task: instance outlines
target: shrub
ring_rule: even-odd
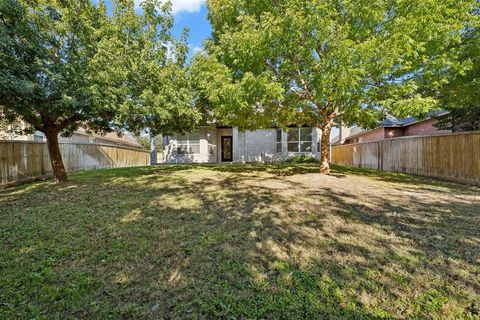
[[[285,160],[285,163],[294,163],[292,164],[299,163],[316,163],[319,161],[313,157],[309,155],[298,155]]]

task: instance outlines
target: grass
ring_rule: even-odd
[[[170,318],[281,319],[330,318],[381,319],[404,318],[431,319],[478,319],[480,314],[480,191],[476,188],[411,176],[336,167],[332,176],[319,175],[315,164],[286,164],[282,165],[174,166],[105,170],[73,174],[68,184],[56,185],[48,181],[0,190],[0,319],[23,318],[53,319],[76,318],[103,319],[134,318]]]

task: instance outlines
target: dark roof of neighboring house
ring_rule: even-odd
[[[432,111],[428,113],[428,115],[423,118],[410,117],[404,118],[399,118],[391,116],[387,117],[387,119],[386,119],[380,123],[379,127],[402,127],[410,125],[417,122],[429,120],[429,119],[437,117],[442,116],[449,113],[450,112],[442,110],[440,111]]]

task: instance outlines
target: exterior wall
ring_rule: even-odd
[[[288,152],[287,145],[288,133],[282,129],[282,151],[277,153],[276,147],[277,141],[276,139],[277,129],[264,129],[262,130],[239,132],[239,150],[240,154],[239,158],[242,163],[248,162],[253,163],[265,163],[280,162],[293,157],[301,155],[309,155],[319,160],[318,145],[321,135],[321,131],[316,128],[312,128],[312,152]]]
[[[95,143],[96,141],[95,142],[96,139],[92,136],[85,135],[81,134],[77,134],[75,133],[70,137],[65,137],[59,136],[59,141],[62,143]],[[99,141],[99,143],[104,143],[108,144],[110,142],[108,141]]]
[[[110,133],[105,136],[92,135],[82,132],[76,131],[72,136],[68,137],[63,137],[59,134],[59,143],[79,143],[100,144],[120,146],[122,147],[131,148],[143,149],[143,147],[134,139],[130,137],[124,136],[121,138],[116,135],[116,133]],[[26,141],[43,142],[47,142],[46,138],[42,132],[38,131],[32,134],[22,135],[16,135],[0,131],[0,140],[15,141]]]
[[[88,134],[82,131],[76,131],[73,135],[69,137],[65,137],[59,136],[59,141],[62,143],[79,143],[102,144],[120,146],[130,148],[144,149],[141,145],[134,139],[130,137],[126,136],[119,137],[115,132],[107,133],[105,136]]]
[[[264,129],[266,130],[247,131],[239,132],[239,145],[241,146],[239,149],[239,162],[245,163],[246,162],[254,162],[258,163],[278,161],[282,156],[282,154],[276,154],[276,129]]]
[[[164,142],[164,148],[162,157],[164,163],[213,163],[217,162],[217,156],[220,156],[217,149],[218,141],[218,134],[215,129],[201,128],[195,132],[199,132],[200,140],[200,153],[196,154],[177,154],[177,144],[176,135],[167,137]],[[211,149],[214,153],[209,153]]]
[[[403,136],[404,134],[404,128],[400,127],[391,127],[389,128],[385,128],[384,133],[384,139],[389,139]]]
[[[367,132],[359,137],[359,141],[357,142],[364,142],[371,141],[380,140],[384,139],[385,133],[385,132],[384,128],[380,128]]]
[[[380,140],[383,140],[385,137],[385,131],[383,127],[382,128],[378,128],[373,130],[368,131],[355,137],[352,137],[345,140],[345,144],[357,143],[364,142]]]
[[[407,136],[418,136],[433,135],[441,133],[450,133],[450,131],[446,130],[441,130],[437,129],[434,125],[436,124],[437,120],[435,119],[431,119],[424,121],[415,123],[405,127],[404,135]]]
[[[164,144],[165,146],[163,160],[167,163],[221,163],[221,138],[224,136],[233,136],[233,162],[240,163],[264,163],[279,162],[298,155],[309,155],[319,159],[319,154],[318,143],[321,137],[321,131],[316,128],[312,128],[312,152],[287,152],[287,141],[288,133],[282,130],[282,151],[277,153],[277,142],[276,137],[277,133],[277,129],[266,129],[251,131],[239,131],[238,128],[219,128],[217,129],[201,129],[197,131],[200,133],[200,153],[184,155],[176,152],[177,148],[176,135],[167,138]],[[214,149],[214,154],[208,154],[209,147]],[[209,144],[206,137],[210,133],[210,139],[213,143]]]
[[[439,134],[446,134],[451,132],[447,130],[439,130],[434,126],[438,119],[429,119],[424,121],[420,121],[412,124],[401,127],[383,127],[372,130],[346,139],[344,144],[360,143],[374,141],[390,139],[405,136],[429,136]]]
[[[46,140],[44,136],[41,132],[38,131],[33,134],[23,135],[17,135],[4,132],[0,132],[0,140],[13,141],[27,141],[42,142],[46,142]]]

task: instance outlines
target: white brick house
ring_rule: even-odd
[[[255,162],[261,163],[278,162],[295,156],[306,155],[319,159],[319,143],[321,136],[321,132],[318,128],[304,127],[292,127],[287,130],[275,129],[266,129],[251,131],[241,131],[236,127],[198,127],[196,131],[188,134],[175,134],[163,138],[163,163],[213,163],[232,162],[236,163]]]

